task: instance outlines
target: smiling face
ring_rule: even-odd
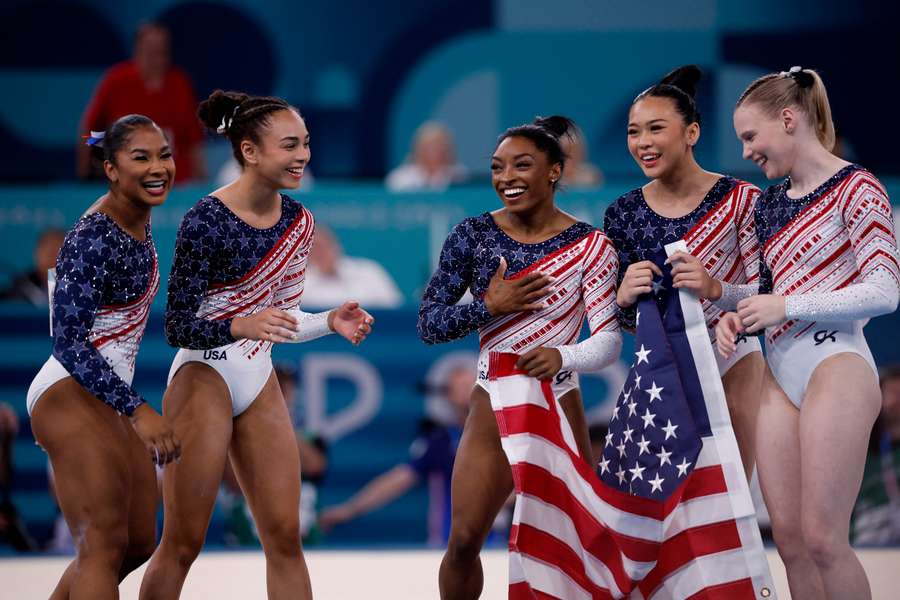
[[[769,180],[785,177],[792,171],[796,151],[796,139],[791,134],[798,125],[796,110],[789,108],[782,110],[780,116],[774,117],[762,111],[756,104],[741,104],[735,111],[733,117],[735,131],[743,147],[742,155],[744,159],[754,162]]]
[[[104,168],[111,187],[115,187],[117,191],[133,201],[150,206],[157,206],[165,201],[175,176],[175,165],[169,144],[161,130],[154,125],[137,126],[128,136],[125,143],[116,153],[113,161],[105,161]]]
[[[294,110],[286,109],[272,113],[268,125],[259,131],[259,145],[247,139],[242,141],[241,145],[245,166],[253,168],[276,189],[295,189],[299,187],[306,167],[311,157],[310,138],[305,122]]]
[[[528,138],[521,136],[512,136],[504,139],[497,147],[491,160],[492,184],[507,210],[515,212],[528,212],[546,202],[552,202],[555,183],[561,175],[561,163],[550,164],[546,153],[541,150]]]
[[[668,97],[646,96],[633,104],[630,110],[627,132],[627,143],[629,151],[644,173],[649,178],[660,178],[677,171],[686,159],[691,156],[692,148],[699,139],[700,129],[697,123],[685,124],[683,116],[678,112],[674,101]]]

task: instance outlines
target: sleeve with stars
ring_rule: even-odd
[[[210,349],[233,343],[235,339],[230,332],[232,319],[210,320],[197,317],[197,313],[210,283],[211,263],[219,245],[221,236],[212,214],[202,212],[196,206],[187,212],[179,228],[172,268],[169,277],[165,323],[166,340],[174,347],[192,349]]]
[[[618,271],[616,275],[616,290],[621,283],[628,267],[631,263],[631,256],[624,250],[627,246],[618,209],[616,204],[611,204],[607,209],[604,215],[604,232],[611,241],[616,250],[618,257]],[[632,306],[624,308],[617,305],[614,294],[613,301],[613,307],[617,312],[618,318],[622,328],[633,332],[636,327],[636,308]]]
[[[76,228],[66,239],[57,259],[57,282],[53,297],[53,355],[80,385],[97,398],[118,412],[130,416],[144,401],[129,384],[119,377],[90,341],[89,337],[97,312],[101,308],[106,275],[105,265],[114,259],[115,249],[110,245],[99,226]]]
[[[473,239],[469,229],[470,225],[467,219],[455,227],[450,233],[441,251],[438,267],[428,284],[420,306],[417,327],[420,338],[427,344],[435,344],[462,338],[490,321],[492,317],[485,305],[483,298],[476,298],[472,303],[464,305],[456,305],[469,287],[473,277],[472,268]]]

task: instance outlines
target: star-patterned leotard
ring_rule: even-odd
[[[639,261],[648,260],[664,246],[678,240],[684,240],[690,253],[699,258],[711,276],[717,279],[738,284],[755,282],[758,276],[759,252],[754,223],[754,206],[760,190],[748,183],[727,176],[719,178],[697,207],[686,215],[675,218],[664,217],[653,211],[647,203],[642,188],[635,189],[618,198],[605,212],[604,230],[615,246],[619,256],[618,284],[622,281],[629,265]],[[715,337],[715,327],[723,311],[710,301],[703,298],[702,303],[711,339]],[[620,309],[620,317],[624,326],[634,329],[635,307]]]
[[[159,286],[156,251],[148,223],[144,240],[139,240],[126,233],[108,214],[98,211],[84,215],[67,235],[57,259],[55,289],[52,300],[53,354],[33,383],[28,395],[29,411],[51,384],[69,374],[90,393],[121,414],[130,415],[144,400],[131,386],[137,352],[147,322],[150,306]]]
[[[212,349],[236,342],[230,331],[233,317],[247,316],[270,306],[287,309],[298,306],[303,289],[306,262],[314,233],[313,215],[300,204],[282,194],[281,199],[281,216],[276,224],[266,229],[255,228],[240,219],[215,196],[204,197],[185,214],[178,235],[174,260],[169,282],[165,323],[167,339],[172,346],[193,349]],[[270,351],[271,343],[245,340],[248,352]]]
[[[264,229],[256,228],[243,221],[215,196],[204,197],[186,213],[179,230],[174,261],[169,283],[166,317],[166,333],[169,343],[180,348],[170,369],[169,382],[183,365],[190,362],[202,362],[217,371],[228,387],[234,416],[241,414],[257,397],[271,374],[271,341],[245,339],[235,340],[230,331],[233,318],[246,317],[271,307],[288,311],[301,322],[296,341],[306,341],[330,333],[327,323],[327,313],[307,314],[298,309],[304,286],[306,262],[314,235],[314,220],[312,214],[298,203],[281,194],[281,216],[274,226]]]

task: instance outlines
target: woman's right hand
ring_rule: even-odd
[[[738,335],[744,332],[744,326],[740,317],[735,312],[727,312],[722,315],[716,327],[716,344],[719,353],[726,359],[732,355],[736,349]]]
[[[167,419],[154,410],[149,404],[143,403],[135,409],[130,418],[133,428],[150,453],[151,460],[157,465],[162,466],[180,458],[181,454],[181,443]]]
[[[508,280],[504,278],[507,268],[507,262],[502,256],[497,270],[491,279],[484,297],[484,303],[489,313],[494,317],[517,312],[539,310],[545,306],[538,300],[556,291],[551,285],[555,279],[543,273],[536,271],[514,279]]]
[[[270,307],[246,317],[235,317],[232,321],[230,331],[232,336],[236,339],[245,339],[278,343],[295,341],[299,326],[298,321],[286,311],[272,307]]]
[[[662,271],[657,265],[650,261],[644,260],[629,265],[622,281],[618,287],[616,298],[616,302],[620,308],[627,308],[634,305],[640,295],[651,292],[654,275],[662,278]]]

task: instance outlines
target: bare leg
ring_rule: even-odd
[[[156,545],[156,511],[158,496],[155,468],[147,455],[146,449],[124,416],[120,416],[128,435],[129,465],[131,472],[130,504],[128,514],[128,546],[119,571],[118,579],[120,583],[133,571],[139,567],[150,558]],[[76,574],[76,563],[72,562],[68,567],[51,595],[49,600],[68,600],[71,584]]]
[[[32,426],[36,439],[47,452],[53,466],[59,503],[76,543],[77,556],[64,575],[52,597],[67,597],[73,600],[118,598],[119,573],[128,547],[128,507],[130,503],[131,474],[129,466],[129,426],[109,407],[89,394],[71,378],[65,378],[50,388],[37,403],[32,418]]]
[[[865,571],[849,544],[849,526],[852,510],[860,488],[870,431],[881,407],[881,396],[876,377],[863,358],[855,354],[843,353],[828,358],[818,366],[811,377],[801,411],[800,426],[802,469],[802,530],[808,553],[818,568],[828,600],[867,600],[872,597]]]
[[[312,592],[308,570],[302,553],[299,518],[300,480],[300,464],[296,438],[277,380],[273,372],[261,393],[246,411],[235,420],[230,455],[235,473],[253,514],[266,557],[267,591],[269,600],[303,599],[312,600]]]
[[[142,600],[168,600],[178,598],[189,569],[203,545],[223,471],[232,429],[231,403],[227,387],[219,375],[210,366],[194,362],[184,365],[176,374],[164,395],[164,414],[171,419],[174,428],[183,443],[181,460],[165,467],[163,479],[164,525],[160,545],[153,554],[141,585],[140,596]]]
[[[761,353],[755,352],[743,357],[728,370],[722,380],[729,412],[747,480],[751,479],[755,463],[756,447],[756,427],[759,410],[763,375],[765,368],[765,362]]]
[[[774,539],[780,556],[785,565],[792,598],[814,600],[824,600],[824,589],[818,570],[808,553],[803,540],[801,524],[801,446],[799,438],[800,413],[788,399],[768,369],[765,369],[758,421],[757,466],[763,494],[771,519]]]
[[[440,596],[442,600],[473,600],[480,596],[483,586],[483,573],[479,554],[496,516],[513,488],[511,469],[500,443],[499,432],[487,392],[477,385],[473,391],[470,410],[455,458],[451,487],[452,505],[452,519],[448,547],[441,564],[439,576]]]

